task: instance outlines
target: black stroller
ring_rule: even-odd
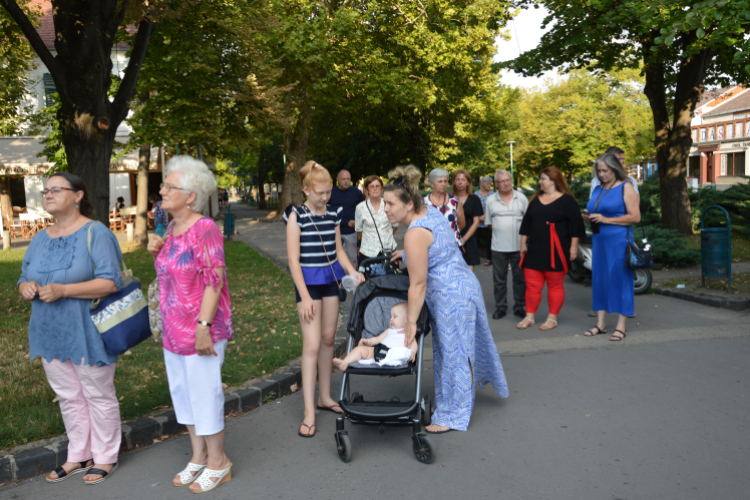
[[[415,457],[422,463],[429,464],[435,460],[435,448],[433,443],[422,430],[422,423],[426,426],[430,424],[432,410],[429,396],[421,396],[421,389],[424,341],[430,329],[428,308],[424,305],[418,318],[416,339],[418,343],[418,352],[414,363],[406,363],[401,367],[359,366],[357,362],[350,365],[344,373],[339,404],[344,413],[337,419],[335,436],[338,453],[343,462],[351,461],[352,448],[348,433],[344,427],[345,418],[352,423],[380,426],[380,433],[385,432],[385,426],[413,426],[412,446]],[[352,302],[350,318],[347,329],[350,335],[348,340],[347,353],[359,344],[360,338],[377,336],[387,328],[390,308],[397,303],[407,301],[409,278],[405,272],[375,276],[371,272],[393,272],[394,268],[390,268],[389,256],[365,259],[361,265],[367,280],[355,290]],[[380,376],[393,377],[403,375],[416,375],[415,399],[401,402],[398,398],[382,401],[367,401],[358,391],[350,395],[350,379],[351,375]]]

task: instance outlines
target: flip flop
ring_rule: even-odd
[[[301,428],[299,432],[298,430],[298,435],[304,438],[311,438],[315,436],[315,431],[313,430],[315,427],[315,423],[310,426],[309,426],[303,422],[301,425],[301,427],[306,427],[313,434],[304,434],[301,432]]]
[[[442,431],[431,431],[427,429],[425,429],[426,432],[430,434],[443,434],[448,433],[454,431],[454,429],[450,428],[447,429]]]
[[[339,404],[335,404],[327,407],[325,406],[315,405],[318,410],[331,412],[340,415],[344,413]],[[334,410],[335,406],[341,410],[340,412]]]

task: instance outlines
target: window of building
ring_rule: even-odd
[[[725,129],[724,125],[721,125],[717,127],[717,131],[718,135],[717,136],[718,140],[720,140],[724,139],[724,135]]]
[[[56,93],[56,87],[53,79],[50,73],[43,73],[43,79],[45,95],[45,106],[49,107],[55,104],[55,103],[51,95]]]
[[[716,138],[716,132],[715,127],[709,127],[709,141],[714,141]]]
[[[698,129],[692,129],[692,133],[691,136],[693,141],[696,142],[698,141]]]
[[[701,142],[705,142],[706,140],[706,128],[702,128],[700,131],[700,138]]]
[[[724,155],[726,163],[726,167],[722,161],[721,175],[732,176],[738,176],[745,175],[745,152],[740,152],[738,153],[728,153]]]
[[[731,123],[726,125],[726,138],[731,140],[734,136],[734,123]]]
[[[687,175],[695,177],[699,176],[700,172],[700,156],[690,156],[688,159],[688,171]]]
[[[744,136],[743,128],[744,122],[739,122],[735,124],[735,127],[736,137],[740,137]]]

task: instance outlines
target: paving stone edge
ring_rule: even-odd
[[[226,417],[233,417],[256,409],[278,398],[292,394],[292,388],[296,385],[294,392],[302,388],[300,357],[278,369],[272,374],[250,380],[239,387],[230,387],[225,390],[224,412]],[[0,484],[27,479],[42,474],[46,474],[66,462],[68,441],[66,435],[62,435],[29,443],[6,450],[0,450]],[[122,423],[122,438],[121,453],[159,442],[166,438],[185,431],[185,427],[177,423],[175,413],[171,407]],[[342,304],[334,348],[334,356],[340,357],[345,354],[347,341],[348,307]],[[254,248],[288,273],[288,268],[280,263],[270,255],[251,244]]]
[[[703,295],[693,292],[681,290],[676,290],[658,287],[652,287],[651,290],[658,294],[714,307],[737,311],[741,311],[750,308],[750,299],[738,299],[719,297],[715,296]]]

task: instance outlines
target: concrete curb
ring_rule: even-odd
[[[302,387],[301,369],[298,358],[287,365],[278,369],[271,375],[250,380],[240,387],[230,387],[225,390],[224,417],[232,417],[258,408],[280,397],[292,394]],[[0,452],[0,484],[26,479],[42,474],[46,474],[66,462],[68,441],[65,435],[55,437],[26,444]],[[122,436],[121,453],[152,444],[184,431],[185,427],[177,422],[172,407],[149,414],[138,419],[122,423]],[[345,354],[348,336],[346,329],[349,320],[348,309],[342,304],[342,312],[334,346],[334,357],[341,357]],[[253,246],[257,250],[278,265],[277,261],[264,252]]]
[[[651,290],[658,294],[671,297],[719,308],[727,309],[735,311],[741,311],[750,308],[750,299],[735,299],[704,295],[689,291],[668,289],[659,287],[652,287]]]

